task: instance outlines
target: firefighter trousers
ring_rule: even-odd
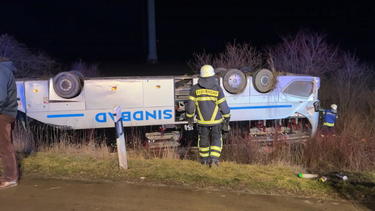
[[[221,154],[222,148],[222,135],[221,131],[222,125],[220,124],[216,124],[218,125],[210,126],[206,126],[198,125],[198,140],[199,154],[202,160],[209,159],[209,158],[218,160]]]

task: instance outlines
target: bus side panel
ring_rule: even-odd
[[[142,80],[116,79],[109,80],[103,79],[98,79],[96,80],[85,80],[85,89],[86,97],[85,95],[86,107],[87,110],[104,110],[112,109],[117,106],[121,106],[123,108],[144,108],[143,95],[143,87]]]

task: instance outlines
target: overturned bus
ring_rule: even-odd
[[[122,107],[122,118],[124,127],[149,126],[158,125],[164,128],[176,128],[170,137],[177,142],[181,136],[178,131],[186,129],[185,106],[188,100],[189,90],[199,80],[196,76],[122,77],[85,78],[78,72],[61,72],[54,77],[47,80],[22,79],[17,80],[18,102],[18,110],[30,118],[49,125],[71,129],[107,128],[114,127],[114,107],[118,106]],[[291,139],[299,139],[313,136],[317,130],[319,115],[314,106],[318,99],[318,92],[320,81],[319,77],[281,73],[276,73],[267,69],[262,69],[252,73],[246,73],[236,69],[216,69],[219,84],[223,88],[231,113],[231,122],[242,122],[251,137],[268,138],[275,134],[279,134]],[[167,137],[168,133],[155,132],[146,134],[147,138],[153,141]]]

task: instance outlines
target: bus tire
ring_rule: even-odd
[[[70,72],[62,72],[56,75],[53,79],[53,85],[54,90],[58,96],[59,96],[66,99],[70,99],[78,96],[81,92],[84,84],[83,75],[78,73],[74,71]]]
[[[241,71],[237,69],[230,69],[224,74],[223,79],[223,85],[226,91],[232,94],[238,94],[242,92],[246,88],[247,84],[247,78],[245,74]]]
[[[276,82],[276,78],[271,70],[265,69],[259,69],[253,76],[253,83],[254,87],[257,91],[261,93],[265,93],[269,92],[275,88]]]

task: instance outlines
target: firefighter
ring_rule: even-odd
[[[319,111],[323,112],[323,120],[322,131],[323,135],[322,136],[329,134],[334,134],[335,132],[335,128],[334,128],[336,121],[338,117],[337,112],[337,106],[336,104],[332,104],[331,107],[331,109],[319,109]]]
[[[230,109],[229,108],[223,91],[219,84],[219,80],[215,75],[214,68],[210,65],[203,65],[200,70],[200,77],[197,84],[193,86],[190,92],[189,99],[186,109],[186,115],[190,126],[193,126],[194,118],[196,116],[198,127],[198,141],[199,153],[202,164],[211,166],[214,165],[218,166],[223,144],[222,141],[222,129],[230,130],[229,129]]]

